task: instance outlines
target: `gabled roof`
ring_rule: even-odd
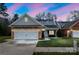
[[[38,21],[26,14],[24,14],[24,15],[20,17],[20,18],[10,25],[10,26],[23,27],[36,26],[44,26],[38,22]],[[27,18],[27,20],[24,19]]]
[[[60,28],[58,23],[52,19],[53,20],[48,19],[44,20],[45,19],[39,19],[41,20],[35,19],[46,27],[49,28]]]
[[[51,14],[50,12],[42,12],[44,13],[40,13],[36,15],[36,20],[38,21],[46,27],[49,28],[54,28],[59,29],[60,28],[58,23],[56,21],[57,18],[55,14]]]
[[[66,23],[67,22],[62,22],[58,21],[57,23],[59,24],[62,29],[65,25]]]
[[[24,14],[24,15],[20,17],[20,18],[10,25],[10,26],[19,27],[28,27],[39,26],[49,29],[47,28],[52,28],[56,29],[59,28],[59,25],[55,22],[47,20],[46,21],[42,20],[44,21],[39,21],[34,18],[33,18],[26,14]],[[27,18],[27,22],[26,23],[25,18]]]
[[[74,24],[79,21],[79,20],[72,21],[60,22],[55,21],[47,19],[48,20],[38,20],[29,16],[30,15],[25,14],[24,15],[20,17],[20,18],[10,25],[10,26],[19,27],[31,27],[38,26],[43,27],[49,29],[68,29]],[[26,22],[25,20],[26,18]]]
[[[63,29],[68,29],[74,24],[79,21],[79,20],[74,20],[76,21],[70,21],[62,22],[58,22],[60,25],[62,30]]]
[[[45,21],[39,21],[40,23],[49,28],[59,28],[56,22],[50,21],[49,20],[49,19]]]
[[[70,28],[70,25],[71,27],[74,23],[74,21],[70,21],[72,22],[66,22],[64,26],[62,27],[66,29]]]

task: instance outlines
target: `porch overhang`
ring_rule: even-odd
[[[44,28],[47,30],[58,30],[60,28]]]

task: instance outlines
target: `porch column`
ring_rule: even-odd
[[[42,32],[40,31],[38,36],[40,40],[42,37]]]
[[[14,39],[14,33],[15,32],[11,31],[11,39]]]
[[[48,32],[46,30],[44,33],[45,40],[49,40],[48,37]]]
[[[59,30],[56,30],[55,33],[55,37],[57,37],[57,31]]]

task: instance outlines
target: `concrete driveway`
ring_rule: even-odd
[[[16,45],[8,43],[0,43],[0,55],[32,55],[34,50],[36,46],[36,44],[32,44],[22,45]]]

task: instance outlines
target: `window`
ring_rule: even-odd
[[[49,35],[54,35],[54,31],[49,31]]]
[[[27,20],[29,19],[25,18],[25,22],[29,21]]]

